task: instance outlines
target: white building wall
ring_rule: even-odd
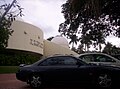
[[[58,43],[54,43],[43,39],[43,33],[41,29],[37,27],[27,23],[20,21],[15,21],[12,26],[12,28],[14,31],[12,35],[12,37],[11,35],[8,41],[8,47],[6,48],[11,49],[26,51],[32,52],[43,55],[45,57],[46,57],[57,54],[62,54],[66,55],[66,54],[70,55],[70,54],[74,55],[78,55],[78,54],[70,50],[69,47],[65,47]]]
[[[19,21],[15,21],[12,26],[12,28],[14,31],[12,35],[12,37],[11,35],[8,41],[8,47],[6,48],[10,49],[13,49],[27,51],[38,53],[43,55],[43,33],[41,29],[30,24],[23,22]]]
[[[66,47],[64,47],[60,45],[54,43],[46,40],[44,40],[44,56],[47,57],[53,55],[58,55],[56,54],[60,55],[58,54],[65,55],[78,55],[78,54]]]

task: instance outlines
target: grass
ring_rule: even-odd
[[[12,73],[16,73],[17,72],[19,67],[17,66],[0,66],[0,74]]]

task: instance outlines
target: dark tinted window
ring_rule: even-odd
[[[95,56],[95,60],[93,61],[98,62],[116,62],[116,61],[109,57],[105,55],[96,54]]]
[[[42,63],[39,64],[42,65],[56,65],[57,64],[57,60],[54,58],[49,58],[45,59]]]
[[[93,55],[88,55],[90,54],[86,55],[83,55],[78,58],[82,59],[84,61],[89,62],[93,62],[94,60],[94,59]]]
[[[48,66],[53,65],[51,66],[58,65],[76,65],[77,64],[77,60],[75,58],[69,57],[64,57],[60,56],[62,57],[52,57],[47,59],[40,64],[41,65]]]
[[[64,59],[64,65],[76,65],[77,61],[77,60],[71,57],[67,57],[65,58]]]

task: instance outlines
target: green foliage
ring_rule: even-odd
[[[6,47],[7,47],[7,43],[10,35],[12,34],[13,30],[10,28],[11,22],[6,20],[5,18],[3,22],[2,20],[2,24],[0,24],[0,49],[2,49]],[[8,27],[8,25],[9,25],[9,26]]]
[[[17,66],[0,66],[0,74],[11,73],[16,73],[18,71],[19,67]]]
[[[13,22],[17,16],[22,16],[23,15],[22,12],[23,7],[22,9],[19,4],[18,4],[16,0],[13,0],[13,3],[9,4],[6,4],[6,3],[2,5],[0,5],[0,49],[3,49],[7,47],[8,40],[11,35],[12,35],[13,31],[11,28],[11,26]]]
[[[93,45],[94,47],[98,47],[98,45],[100,50],[101,48],[100,44],[105,44],[105,38],[111,34],[116,36],[119,37],[120,37],[120,9],[119,11],[120,5],[120,1],[118,0],[67,0],[65,4],[62,5],[62,12],[64,16],[65,20],[65,22],[60,24],[59,28],[59,32],[63,35],[64,35],[69,39],[71,39],[71,43],[78,42],[79,42],[85,45],[87,45],[83,47],[88,47],[89,49],[89,45]],[[75,37],[76,35],[76,37],[73,41],[73,36]]]
[[[0,66],[17,66],[21,64],[31,64],[41,59],[40,58],[40,57],[36,55],[29,54],[23,53],[14,53],[6,52],[2,52],[4,53],[0,53]]]
[[[120,48],[115,46],[108,42],[104,48],[103,51],[103,53],[108,53],[106,54],[113,55],[120,54]]]
[[[49,40],[47,41],[51,41],[54,37],[50,37],[46,39]]]

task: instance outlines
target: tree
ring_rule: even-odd
[[[49,40],[47,41],[51,41],[54,37],[50,37],[46,39]]]
[[[104,48],[103,51],[103,53],[111,54],[113,46],[112,44],[108,42]]]
[[[3,49],[7,47],[8,40],[11,35],[12,35],[13,31],[11,28],[12,23],[15,19],[17,16],[23,16],[22,11],[23,7],[22,9],[21,7],[17,2],[16,0],[13,0],[11,4],[6,4],[6,3],[2,5],[0,5],[0,49]]]
[[[120,48],[115,46],[116,45],[112,45],[112,44],[108,42],[104,48],[103,51],[103,53],[106,53],[112,55],[120,54]]]
[[[79,41],[78,36],[71,34],[73,35],[70,35],[71,42],[70,40],[69,44],[73,43],[72,44],[72,48],[74,48],[74,44],[77,44],[77,41]]]
[[[83,44],[80,44],[77,49],[77,53],[79,54],[84,53]]]
[[[86,36],[90,34],[85,34],[87,35],[82,35],[81,38],[81,42],[80,40],[81,44],[83,44],[85,48],[85,51],[89,51],[90,45],[92,43],[90,39],[90,36]]]
[[[118,0],[67,0],[65,4],[62,5],[62,12],[64,16],[65,20],[65,22],[61,23],[59,27],[59,32],[63,35],[70,39],[70,36],[73,35],[78,35],[79,33],[78,39],[88,38],[89,42],[87,44],[89,45],[91,44],[95,45],[96,48],[98,44],[101,51],[101,44],[105,44],[105,38],[111,34],[116,36],[119,37],[120,37],[120,9],[119,11],[120,5],[120,1]],[[87,43],[85,41],[81,41],[85,44]],[[78,40],[77,42],[79,42]]]

